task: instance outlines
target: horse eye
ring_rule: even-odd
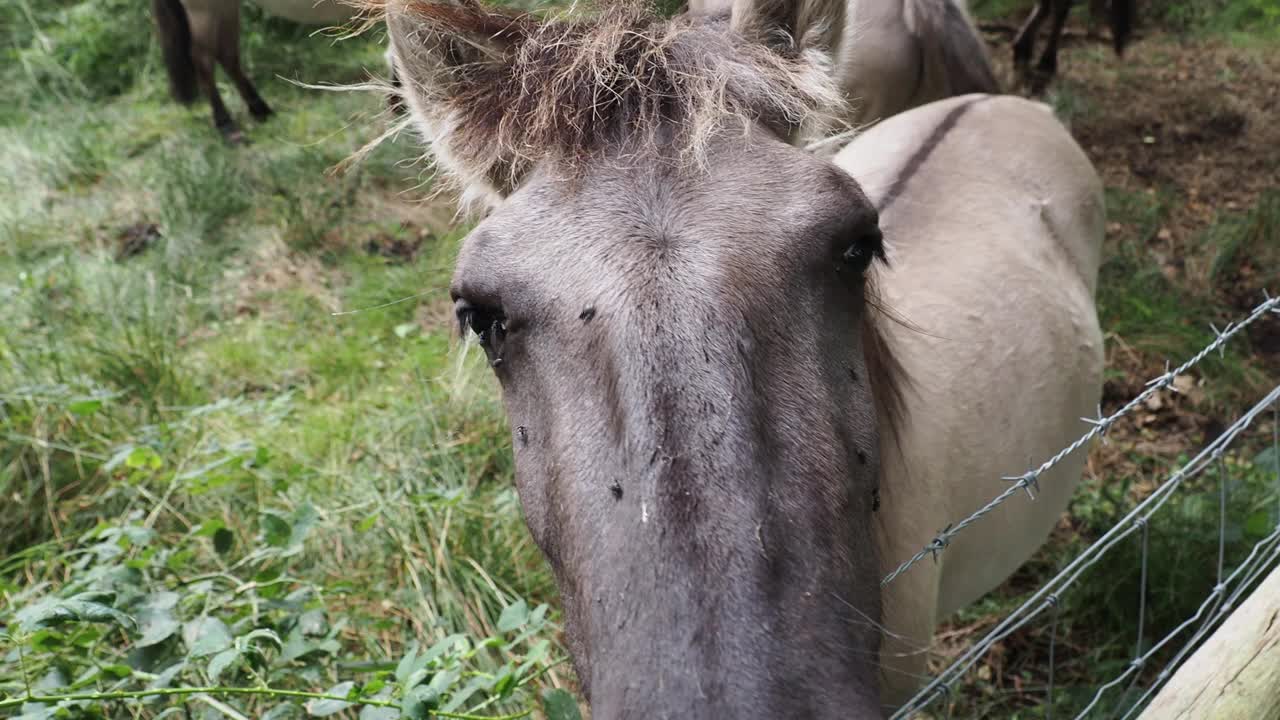
[[[870,266],[873,260],[877,258],[884,260],[883,234],[877,225],[873,225],[856,235],[853,241],[846,249],[842,255],[842,260],[846,267],[859,274],[864,273]]]
[[[457,318],[460,332],[465,333],[469,331],[473,332],[482,346],[488,348],[501,341],[506,332],[506,321],[505,316],[500,308],[474,305],[464,299],[458,299],[455,304],[455,314]]]

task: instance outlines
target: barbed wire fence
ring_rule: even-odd
[[[1134,657],[1120,674],[1098,688],[1085,708],[1075,716],[1079,720],[1095,710],[1108,692],[1128,681],[1127,694],[1139,683],[1142,669],[1160,652],[1172,646],[1178,637],[1195,628],[1146,690],[1119,716],[1124,720],[1135,716],[1192,650],[1237,606],[1242,596],[1264,572],[1280,563],[1280,384],[1275,387],[1241,416],[1104,534],[937,675],[891,716],[893,720],[912,717],[937,702],[946,703],[956,683],[996,645],[1043,614],[1049,614],[1049,665],[1044,707],[1046,718],[1053,718],[1054,690],[1054,650],[1057,639],[1058,611],[1062,594],[1117,544],[1140,531],[1140,577]],[[1148,575],[1149,529],[1150,520],[1184,484],[1214,466],[1218,466],[1219,530],[1216,584],[1196,612],[1144,651]],[[1212,326],[1216,338],[1188,360],[1147,382],[1144,390],[1110,415],[1081,419],[1091,427],[1075,441],[1027,473],[1001,478],[1011,485],[977,511],[940,531],[928,544],[880,581],[883,588],[926,558],[935,559],[949,547],[952,538],[1022,492],[1034,501],[1041,475],[1097,438],[1105,440],[1107,429],[1162,390],[1179,391],[1173,382],[1214,352],[1221,353],[1232,337],[1268,314],[1280,315],[1280,298],[1264,294],[1265,299],[1244,317],[1220,330]],[[1243,561],[1228,573],[1225,563],[1228,480],[1223,454],[1241,434],[1270,409],[1273,416],[1272,446],[1277,465],[1274,487],[1277,500],[1273,529],[1253,546]]]

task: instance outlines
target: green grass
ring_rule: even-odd
[[[459,233],[420,229],[425,213],[400,193],[417,185],[420,169],[400,164],[417,153],[405,143],[389,144],[345,176],[326,172],[375,133],[383,99],[372,95],[308,91],[275,79],[352,81],[381,66],[381,47],[368,38],[336,44],[246,7],[244,51],[262,92],[280,113],[267,124],[253,125],[231,87],[222,91],[253,143],[236,149],[222,144],[202,103],[188,110],[168,103],[144,2],[19,4],[2,10],[0,32],[9,41],[2,73],[22,105],[0,111],[0,290],[7,313],[0,329],[0,696],[218,684],[320,691],[354,680],[361,693],[412,706],[498,714],[531,708],[542,690],[565,679],[549,574],[523,526],[511,479],[509,438],[488,369],[453,340],[449,324],[436,322]],[[58,716],[154,717],[181,705],[202,716],[213,707],[188,697],[151,701],[64,701]],[[252,717],[285,713],[296,698],[232,695],[218,701]],[[420,247],[406,256],[372,254],[368,248],[381,237]],[[340,317],[331,313],[420,295],[408,302]],[[435,659],[414,660],[412,648],[438,646]],[[142,239],[125,250],[130,229]],[[23,717],[44,717],[33,704]]]
[[[245,57],[277,117],[255,125],[230,87],[222,92],[253,144],[233,149],[220,142],[203,103],[186,110],[169,103],[144,2],[22,1],[0,5],[0,79],[16,101],[0,108],[0,495],[0,699],[35,691],[60,693],[222,685],[347,693],[350,681],[366,696],[490,714],[535,708],[541,692],[574,682],[563,664],[552,579],[523,525],[513,484],[510,438],[488,368],[454,339],[445,287],[462,228],[436,227],[432,213],[410,202],[422,168],[401,164],[418,153],[406,140],[386,144],[348,174],[326,172],[375,133],[381,97],[307,90],[278,80],[353,82],[383,63],[374,37],[336,44],[245,6]],[[1098,304],[1112,349],[1122,343],[1155,369],[1161,359],[1186,357],[1212,338],[1204,319],[1229,320],[1238,314],[1222,297],[1242,273],[1275,273],[1279,203],[1273,192],[1253,208],[1223,212],[1195,248],[1205,260],[1204,284],[1191,288],[1167,279],[1148,246],[1176,197],[1110,191],[1109,215],[1128,229],[1107,251]],[[1088,652],[1067,657],[1067,676],[1082,693],[1126,659],[1132,643],[1124,598],[1131,594],[1133,549],[1125,547],[1085,581],[1063,607],[1069,627],[1091,633]],[[1161,539],[1152,546],[1152,583],[1163,595],[1151,627],[1164,627],[1203,595],[1202,559],[1215,550],[1213,486],[1196,486],[1168,515]],[[1056,541],[1019,576],[1024,584],[1043,579],[1132,506],[1135,487],[1168,469],[1176,459],[1135,453],[1123,473],[1088,484],[1072,504],[1078,533]],[[1267,381],[1242,343],[1206,362],[1205,412],[1230,412]],[[1265,462],[1242,453],[1231,457],[1236,554],[1268,501]],[[172,697],[104,703],[66,701],[58,717],[160,717],[180,706],[201,717],[220,716],[205,700]],[[216,700],[249,717],[284,717],[297,698],[231,695]],[[966,612],[970,620],[1009,610],[1026,589],[1017,583]],[[977,682],[969,706],[997,715],[1026,711]],[[1075,118],[1107,111],[1066,91],[1054,103]],[[46,717],[46,709],[31,705],[23,717]]]

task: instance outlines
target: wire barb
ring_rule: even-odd
[[[1033,502],[1036,498],[1036,493],[1040,492],[1039,479],[1039,472],[1035,469],[1021,475],[1001,477],[1004,481],[1014,483],[1016,488],[1023,489]]]
[[[1115,420],[1115,416],[1104,416],[1102,410],[1100,402],[1097,407],[1096,418],[1081,417],[1080,420],[1097,429],[1097,433],[1104,445],[1108,443],[1107,432]]]
[[[938,554],[947,548],[951,542],[952,525],[950,523],[931,540],[926,549],[932,554],[935,564],[938,559]]]
[[[1215,341],[1218,345],[1218,351],[1221,359],[1225,357],[1225,347],[1226,341],[1225,336],[1232,331],[1234,323],[1228,323],[1224,329],[1220,331],[1213,322],[1208,324],[1215,336]]]

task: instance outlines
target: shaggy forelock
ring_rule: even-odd
[[[368,9],[391,12],[402,25],[394,40],[403,97],[430,146],[434,162],[473,200],[487,192],[510,193],[533,165],[549,161],[566,169],[601,151],[657,152],[666,161],[698,162],[710,138],[760,122],[783,137],[801,139],[826,130],[843,111],[843,99],[829,72],[829,59],[822,50],[786,44],[768,46],[732,30],[727,20],[658,17],[650,8],[629,2],[547,19],[489,7],[470,1],[461,4],[410,0],[377,0]]]

